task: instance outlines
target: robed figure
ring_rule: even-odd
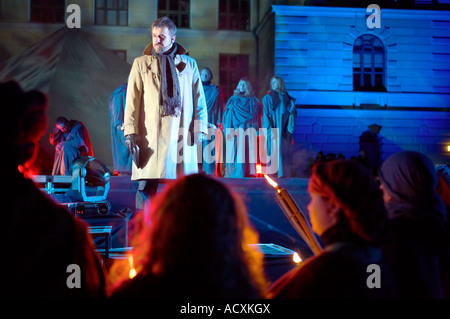
[[[90,138],[87,130],[83,123],[77,120],[69,120],[64,117],[59,117],[56,121],[56,126],[50,134],[49,139],[51,144],[55,146],[55,157],[52,171],[52,175],[71,175],[71,164],[74,159],[80,156],[94,156]]]
[[[267,174],[276,177],[291,177],[291,173],[293,145],[293,136],[295,128],[297,113],[295,102],[295,98],[291,97],[285,90],[284,82],[281,77],[275,76],[271,80],[271,90],[263,97],[262,102],[263,107],[262,124],[263,132],[265,136],[265,151],[266,159],[261,161],[265,164]]]
[[[253,94],[252,87],[248,79],[244,78],[240,80],[236,90],[234,91],[234,95],[230,97],[225,107],[223,119],[225,143],[225,152],[224,156],[225,172],[224,177],[239,178],[256,176],[256,168],[258,149],[257,139],[260,126],[260,104],[258,100]]]
[[[124,122],[124,114],[126,98],[127,83],[124,83],[114,91],[110,97],[109,104],[109,110],[111,129],[111,137],[113,161],[113,168],[116,173],[123,174],[131,174],[132,168],[132,157],[125,143],[125,138],[122,126]]]
[[[200,74],[202,82],[207,106],[208,120],[208,134],[207,139],[202,142],[202,152],[203,156],[202,165],[202,170],[207,174],[222,176],[221,173],[216,172],[216,142],[216,138],[222,136],[221,132],[217,131],[221,128],[224,106],[223,94],[218,86],[211,82],[213,78],[212,71],[208,68],[203,68]]]

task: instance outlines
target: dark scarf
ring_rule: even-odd
[[[177,46],[175,42],[170,50],[161,54],[156,53],[152,47],[152,55],[157,58],[161,76],[160,91],[160,113],[161,117],[168,116],[173,116],[177,117],[181,114],[182,104],[181,105],[180,87],[174,61],[175,54],[177,50]]]

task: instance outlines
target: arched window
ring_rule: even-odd
[[[386,91],[385,84],[385,53],[382,41],[377,36],[367,34],[359,37],[355,40],[353,47],[353,89],[356,91]]]

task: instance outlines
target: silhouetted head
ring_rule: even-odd
[[[313,167],[312,175],[308,187],[312,199],[308,207],[313,229],[321,238],[325,231],[332,241],[359,239],[371,243],[379,243],[387,233],[387,214],[380,189],[377,183],[368,169],[358,162],[350,160],[335,160],[333,161],[316,163]]]
[[[177,296],[202,297],[262,297],[265,283],[261,254],[249,245],[258,243],[258,235],[250,223],[246,212],[246,208],[241,199],[230,191],[226,186],[214,178],[201,174],[192,174],[179,179],[166,187],[151,203],[150,226],[143,226],[135,244],[135,260],[141,260],[136,267],[139,273],[164,278],[169,284],[177,284],[173,288]]]
[[[48,101],[46,95],[39,91],[35,90],[24,92],[17,82],[9,81],[10,82],[0,83],[0,94],[4,107],[8,109],[8,116],[1,117],[0,124],[0,134],[6,139],[6,143],[10,151],[9,155],[12,163],[31,166],[32,162],[36,159],[38,149],[37,145],[39,141],[45,133],[48,127],[48,115],[47,117]]]

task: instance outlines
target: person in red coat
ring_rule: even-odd
[[[55,157],[52,171],[52,175],[71,175],[71,164],[74,159],[80,156],[94,156],[92,147],[88,132],[86,128],[82,122],[75,120],[69,120],[64,117],[58,117],[56,120],[56,126],[49,135],[50,143],[55,146]]]

